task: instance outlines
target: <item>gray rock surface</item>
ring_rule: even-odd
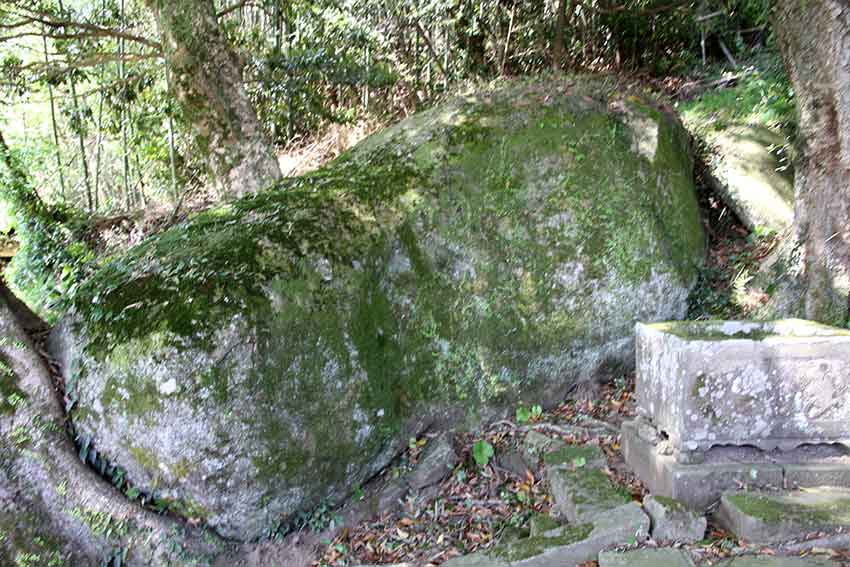
[[[546,532],[540,536],[527,538],[496,547],[488,555],[499,560],[507,561],[511,567],[545,567],[575,565],[595,559],[600,551],[619,545],[633,545],[647,540],[650,523],[649,519],[637,503],[632,502],[610,510],[609,513],[598,516],[592,523],[562,526]]]
[[[659,430],[667,434],[676,454],[690,457],[679,462],[694,462],[688,452],[705,450],[716,445],[750,445],[766,450],[776,449],[789,450],[804,444],[850,443],[850,331],[801,320],[782,320],[764,323],[732,321],[716,322],[675,322],[637,325],[637,364],[636,393],[638,404]]]
[[[438,483],[447,477],[458,462],[459,458],[448,435],[442,435],[432,440],[426,448],[421,460],[408,478],[408,483],[412,489],[419,490]]]
[[[599,469],[589,468],[568,469],[557,467],[547,469],[547,477],[553,502],[552,513],[573,523],[593,522],[597,517],[610,514],[613,509],[621,507],[630,501],[629,495],[621,488],[617,486]]]
[[[576,468],[601,468],[606,466],[608,462],[607,457],[602,449],[596,445],[585,444],[583,445],[567,445],[544,453],[543,458],[544,464],[549,468],[557,467]]]
[[[713,147],[713,158],[709,164],[709,181],[746,226],[752,230],[767,229],[780,233],[788,229],[793,221],[794,201],[793,173],[779,171],[781,165],[777,156],[771,149],[781,147],[787,142],[783,136],[765,127],[750,125],[736,125],[718,132],[713,132],[708,141]]]
[[[75,295],[74,313],[50,343],[78,403],[71,415],[76,428],[143,490],[156,493],[181,514],[198,518],[221,535],[246,541],[322,502],[339,502],[391,461],[405,443],[435,421],[484,420],[504,415],[503,402],[557,400],[577,384],[594,381],[609,364],[633,364],[633,323],[682,317],[705,248],[686,133],[674,118],[631,96],[599,102],[600,82],[571,81],[569,96],[563,84],[523,84],[454,99],[372,136],[316,173],[283,182],[281,187],[196,216],[151,238],[94,273]]]
[[[651,520],[651,537],[658,542],[669,542],[692,543],[699,541],[704,538],[707,526],[707,521],[706,517],[690,508],[681,501],[661,496],[648,495],[644,498],[643,505]]]
[[[837,567],[842,564],[825,558],[809,556],[805,557],[793,557],[771,556],[764,555],[762,556],[743,556],[725,560],[717,564],[717,567]]]
[[[546,453],[552,451],[556,451],[567,446],[565,442],[542,433],[533,430],[528,432],[523,440],[522,447],[524,455],[528,462],[535,463]]]
[[[836,487],[818,487],[797,491],[728,492],[724,494],[717,512],[718,521],[741,540],[758,544],[786,543],[815,532],[825,532],[850,527],[850,490]]]
[[[531,470],[529,463],[518,450],[508,450],[500,452],[496,455],[495,464],[497,467],[521,479],[526,479],[528,474]],[[530,462],[536,467],[536,458]]]
[[[614,551],[606,551],[599,553],[598,562],[599,567],[695,567],[694,563],[690,556],[682,549],[661,548],[655,549],[646,548],[622,552]]]
[[[548,514],[535,514],[529,521],[530,538],[531,537],[543,536],[544,534],[561,526],[562,522]]]

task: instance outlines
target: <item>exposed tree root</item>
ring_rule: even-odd
[[[78,459],[74,445],[65,433],[65,416],[45,362],[39,355],[26,331],[37,319],[20,303],[9,299],[11,295],[4,286],[0,299],[0,354],[6,366],[0,368],[0,481],[0,564],[98,566],[113,563],[127,565],[214,565],[217,558],[229,557],[231,562],[244,552],[239,546],[222,540],[215,535],[143,509],[132,503]]]

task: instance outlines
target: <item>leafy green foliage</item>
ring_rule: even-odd
[[[494,455],[494,448],[490,443],[485,440],[478,440],[473,446],[472,454],[477,465],[482,468],[487,466],[490,460]]]
[[[516,421],[521,424],[539,420],[543,413],[542,407],[539,405],[535,405],[530,408],[523,406],[516,407]]]
[[[10,283],[21,292],[30,304],[47,316],[51,315],[51,309],[57,305],[63,294],[73,292],[84,268],[93,256],[81,237],[82,220],[66,207],[48,204],[39,197],[17,156],[3,142],[0,146],[0,194],[15,214],[17,232],[21,243],[21,247],[8,272]]]
[[[753,60],[734,86],[711,91],[678,106],[685,120],[691,123],[711,124],[711,128],[722,129],[733,123],[749,123],[782,130],[790,135],[794,132],[796,120],[795,113],[794,93],[781,61],[777,54],[765,53]]]

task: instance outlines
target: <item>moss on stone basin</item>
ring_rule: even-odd
[[[104,264],[77,292],[74,312],[50,341],[78,401],[72,416],[81,433],[92,436],[97,449],[122,466],[136,485],[204,511],[207,524],[228,537],[249,539],[324,500],[337,501],[388,463],[407,439],[440,413],[481,419],[507,402],[555,400],[578,382],[593,380],[599,369],[631,364],[633,321],[680,318],[704,248],[686,137],[680,125],[645,101],[618,95],[604,79],[572,78],[569,83],[517,84],[452,100],[375,135],[315,173],[288,180],[262,194],[223,205],[193,217]]]

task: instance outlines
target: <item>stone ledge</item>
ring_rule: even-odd
[[[444,567],[547,567],[576,565],[595,560],[601,551],[623,545],[637,545],[647,540],[651,522],[638,503],[630,502],[612,510],[608,513],[596,518],[592,524],[560,526],[533,537],[525,538],[498,545],[490,550],[451,560],[443,564]]]
[[[651,493],[676,499],[697,510],[704,510],[720,499],[723,492],[745,486],[752,488],[790,488],[829,485],[850,488],[850,464],[823,462],[789,463],[778,463],[758,458],[759,452],[755,451],[746,462],[707,462],[691,465],[678,463],[673,456],[659,453],[664,443],[653,439],[648,433],[645,421],[639,419],[623,423],[621,431],[621,443],[626,463],[645,484]]]
[[[829,531],[850,527],[850,490],[832,487],[820,487],[796,491],[741,491],[724,493],[716,516],[721,525],[728,529],[740,539],[750,543],[761,544],[783,543],[804,537],[810,533]]]
[[[825,558],[813,557],[792,557],[770,556],[742,556],[725,560],[717,564],[717,567],[838,567],[840,564]]]

